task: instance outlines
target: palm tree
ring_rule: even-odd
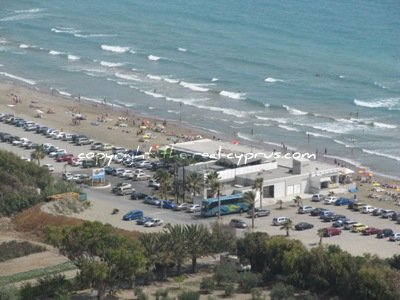
[[[281,200],[277,200],[277,202],[279,205],[279,209],[282,210],[283,201]]]
[[[260,207],[262,207],[263,193],[263,179],[264,178],[260,177],[256,179],[253,186],[253,189],[257,190],[257,189],[259,190],[260,198]]]
[[[160,189],[164,199],[167,199],[167,194],[168,192],[171,188],[171,180],[172,178],[170,173],[164,169],[158,169],[154,176],[154,178],[158,181],[160,185]]]
[[[43,145],[37,145],[34,150],[31,154],[31,159],[33,159],[37,160],[38,165],[40,166],[40,160],[41,160],[45,157],[46,153],[44,149]]]
[[[302,206],[302,198],[300,196],[296,196],[293,200],[297,206],[297,207]]]
[[[188,191],[192,194],[192,197],[196,196],[196,194],[200,193],[200,190],[204,180],[202,175],[201,174],[192,172],[186,178],[186,187]]]
[[[217,216],[219,221],[221,213],[220,206],[221,208],[220,197],[220,192],[222,188],[222,184],[219,180],[219,173],[215,171],[213,171],[207,175],[207,179],[206,182],[209,188],[210,188],[213,195],[214,196],[216,195],[218,199],[218,212]]]
[[[184,238],[188,255],[192,258],[192,272],[195,273],[197,272],[197,258],[206,254],[211,250],[209,245],[210,241],[210,233],[208,229],[205,225],[201,224],[189,224],[184,227]]]
[[[319,241],[319,245],[322,245],[322,240],[324,235],[324,231],[321,227],[321,229],[318,229],[317,234],[318,235],[320,239]]]
[[[174,255],[173,259],[176,266],[178,275],[180,275],[181,271],[181,267],[185,260],[187,256],[187,250],[185,242],[185,237],[184,232],[185,234],[184,226],[178,224],[172,225],[169,223],[164,226],[169,236],[168,242],[172,251]]]
[[[293,221],[289,219],[281,226],[280,230],[281,229],[282,230],[286,230],[286,236],[289,237],[289,231],[293,229]]]
[[[254,229],[254,225],[255,211],[255,203],[256,193],[253,191],[249,191],[244,194],[244,198],[245,202],[249,203],[250,207],[252,210],[252,229]]]

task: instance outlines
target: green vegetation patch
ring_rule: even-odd
[[[30,254],[42,252],[46,251],[46,248],[42,246],[33,244],[26,241],[21,242],[13,240],[14,241],[5,242],[0,244],[0,262],[3,262],[11,259],[25,256]]]

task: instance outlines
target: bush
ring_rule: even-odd
[[[148,298],[149,297],[145,294],[144,293],[142,288],[137,286],[135,287],[134,288],[134,295],[135,295],[137,300],[147,300]]]
[[[316,300],[320,299],[314,294],[310,294],[312,293],[308,292],[304,295],[303,300]]]
[[[251,291],[251,296],[252,294],[251,300],[265,300],[265,296],[263,294],[261,289],[259,288],[252,288]]]
[[[155,292],[155,296],[154,294],[156,300],[164,300],[168,298],[168,291],[169,293],[168,289],[159,289]]]
[[[214,291],[215,287],[214,279],[211,277],[204,277],[201,282],[200,284],[200,288],[201,292],[208,293],[212,293]]]
[[[230,283],[225,283],[224,286],[224,296],[228,297],[233,295],[235,291],[235,288],[233,283],[229,282]]]
[[[10,286],[6,286],[0,285],[0,300],[18,300],[17,293],[16,289]]]
[[[257,287],[261,284],[262,280],[261,279],[261,275],[259,274],[254,273],[250,272],[244,272],[240,274],[239,279],[239,286],[242,292],[249,293],[253,288]]]
[[[36,286],[32,286],[30,283],[23,285],[20,291],[20,295],[22,299],[58,299],[60,298],[65,299],[69,298],[68,292],[72,290],[72,286],[70,282],[66,280],[64,275],[55,275],[53,276],[47,276],[38,279]]]
[[[225,283],[230,282],[236,282],[237,278],[238,278],[238,274],[234,265],[230,264],[221,264],[217,266],[216,266],[214,275],[213,277],[217,284],[217,286],[221,286]]]
[[[285,300],[294,299],[294,290],[293,286],[289,285],[286,285],[282,283],[277,283],[272,287],[270,296],[271,300]]]
[[[13,241],[1,243],[0,246],[0,262],[19,257],[22,257],[31,254],[45,251],[46,249],[45,247],[33,244],[25,241],[21,242],[20,242],[13,240]]]
[[[180,293],[178,296],[178,300],[199,300],[200,298],[200,294],[198,292],[192,291],[187,291]]]

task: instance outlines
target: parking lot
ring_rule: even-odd
[[[130,196],[116,196],[111,193],[111,187],[105,188],[85,188],[89,200],[93,203],[93,208],[81,213],[78,217],[85,219],[103,221],[124,229],[153,231],[160,230],[162,227],[150,228],[144,228],[133,221],[122,221],[122,214],[134,209],[142,210],[146,216],[163,219],[165,223],[182,224],[200,223],[209,224],[217,218],[203,219],[197,214],[173,211],[146,204],[139,200],[130,200]],[[308,222],[315,226],[311,229],[300,231],[290,231],[291,238],[299,239],[309,248],[319,243],[318,228],[330,227],[330,223],[323,222],[317,217],[313,217],[308,214],[301,215],[297,213],[297,208],[291,203],[284,203],[282,211],[275,205],[266,207],[272,212],[269,216],[257,218],[255,222],[256,226],[255,230],[266,232],[271,235],[284,235],[285,231],[280,229],[280,226],[272,226],[272,218],[283,216],[290,218],[294,225],[300,222]],[[374,236],[364,236],[359,233],[353,233],[343,229],[341,235],[322,239],[324,244],[335,244],[354,255],[366,253],[376,254],[382,257],[389,257],[399,252],[399,242],[391,242],[386,239],[378,239]],[[390,219],[385,219],[347,209],[347,206],[341,207],[303,200],[303,205],[310,205],[314,207],[325,207],[338,214],[344,215],[350,219],[372,227],[382,228],[389,228],[396,232],[400,232],[400,225]],[[27,138],[39,144],[50,143],[75,155],[91,152],[90,146],[76,146],[68,142],[50,139],[42,135],[25,131],[21,128],[1,123],[0,131]],[[148,181],[133,181],[107,175],[107,181],[114,185],[120,182],[129,182],[138,191],[151,195],[156,192],[148,186]],[[0,143],[1,148],[15,153],[20,156],[29,157],[32,150],[28,150],[14,146],[8,143]],[[47,157],[42,160],[42,164],[53,164],[55,168],[54,174],[59,177],[65,169],[65,163],[56,163],[54,159]],[[229,223],[232,218],[242,219],[251,227],[251,220],[245,215],[229,215],[222,217],[222,222]],[[91,170],[67,165],[67,172],[90,174]],[[239,237],[251,228],[246,229],[237,229]],[[120,210],[119,214],[111,215],[113,208]],[[146,170],[151,177],[153,172]]]

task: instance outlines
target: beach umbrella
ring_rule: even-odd
[[[371,185],[375,187],[380,187],[381,186],[380,183],[376,182],[375,182]]]
[[[143,125],[139,127],[141,128],[139,129],[147,129],[147,127]]]
[[[39,109],[38,109],[35,111],[39,114],[43,114],[44,112]]]

